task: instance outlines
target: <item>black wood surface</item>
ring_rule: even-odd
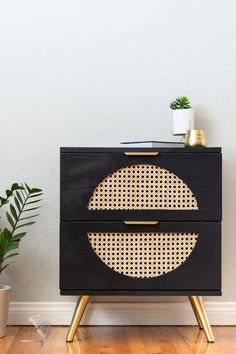
[[[112,294],[134,294],[142,294],[146,291],[150,291],[150,295],[161,294],[172,294],[190,294],[220,295],[221,291],[221,253],[220,222],[161,222],[158,226],[148,225],[139,226],[135,225],[125,225],[120,222],[61,222],[60,259],[60,288],[62,294]],[[193,251],[187,260],[180,266],[174,270],[166,274],[159,277],[145,279],[135,278],[123,275],[111,269],[96,255],[91,246],[87,236],[87,232],[100,232],[106,232],[199,232],[199,237],[197,243]]]
[[[141,147],[128,147],[128,144],[126,148],[126,146],[118,147],[61,147],[60,150],[63,153],[88,153],[92,152],[109,153],[113,152],[120,153],[124,151],[157,151],[161,153],[167,152],[174,153],[178,152],[185,153],[197,153],[201,152],[206,153],[220,153],[222,148],[218,147],[183,147],[149,147],[151,148],[139,146]]]
[[[143,220],[210,221],[221,221],[221,154],[217,152],[219,148],[212,148],[214,152],[209,152],[211,148],[201,149],[183,149],[184,152],[178,152],[182,148],[163,149],[159,156],[145,157],[126,156],[123,152],[128,149],[115,149],[112,153],[108,148],[105,152],[97,148],[97,152],[74,148],[73,152],[69,149],[62,148],[61,157],[61,220]],[[87,205],[95,187],[106,177],[113,172],[123,167],[134,164],[152,164],[166,169],[175,174],[185,182],[194,194],[197,200],[199,210],[88,210]]]
[[[199,296],[221,296],[223,291],[219,290],[182,290],[154,290],[100,290],[78,289],[80,290],[74,289],[61,289],[60,292],[61,295],[71,295],[75,296],[79,295],[79,296],[83,295],[100,296],[110,296],[114,295],[123,296],[188,296],[192,295]]]

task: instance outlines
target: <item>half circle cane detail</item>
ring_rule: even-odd
[[[147,209],[166,210],[198,210],[197,200],[188,186],[185,182],[173,173],[168,170],[155,165],[145,164],[137,164],[124,167],[118,170],[113,172],[104,179],[94,190],[88,204],[88,210],[143,210]]]
[[[139,278],[149,278],[161,276],[174,270],[184,263],[189,257],[196,245],[198,238],[198,233],[163,232],[161,233],[110,233],[92,232],[87,234],[91,246],[96,254],[108,267],[121,274],[132,277]]]

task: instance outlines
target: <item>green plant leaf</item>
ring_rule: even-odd
[[[23,189],[22,187],[22,190],[20,190],[22,196],[25,201],[28,197],[28,191],[26,191],[26,190],[22,184]]]
[[[20,218],[19,221],[20,221],[32,218],[39,216],[41,214],[33,214],[35,215],[31,215],[27,217]]]
[[[43,195],[43,193],[39,193],[31,195],[30,194],[29,198],[33,198]]]
[[[28,185],[25,183],[25,185],[29,193],[31,192],[31,191]]]
[[[13,253],[9,255],[4,258],[3,261],[5,261],[5,260],[15,256],[19,255],[19,253]]]
[[[26,205],[27,205],[31,204],[36,203],[42,200],[43,199],[39,199],[29,202],[27,202]]]
[[[5,228],[4,227],[3,234],[4,239],[6,239],[8,241],[11,239],[12,233],[9,229]]]
[[[17,241],[13,241],[15,242],[9,242],[6,249],[6,253],[8,253],[14,249],[17,249],[19,246],[19,242]]]
[[[13,229],[14,229],[14,221],[13,220],[8,212],[6,212],[6,214],[8,221]]]
[[[10,210],[12,214],[15,219],[16,221],[17,219],[17,213],[15,208],[11,203],[10,206]]]
[[[191,108],[191,104],[189,100],[186,96],[181,96],[183,97],[178,97],[173,101],[171,102],[169,106],[172,110],[181,109],[187,109]]]
[[[18,226],[15,228],[18,229],[25,226],[29,226],[30,225],[35,224],[35,222],[28,222],[30,223],[26,223]]]
[[[22,189],[22,187],[17,183],[13,183],[11,187],[11,190],[12,192],[18,189]]]
[[[43,193],[39,193],[35,194],[31,194],[29,197],[29,199],[36,198],[37,197],[41,197],[39,196],[43,195]]]
[[[30,193],[37,193],[42,192],[42,189],[36,188],[32,188],[30,191]]]
[[[23,206],[23,201],[21,196],[19,192],[17,191],[16,190],[16,194],[18,198],[18,199]]]
[[[22,233],[17,234],[11,238],[11,241],[15,242],[13,241],[18,241],[22,238],[27,234],[26,232],[22,232]]]
[[[10,190],[6,190],[6,193],[8,199],[12,194],[12,191]]]
[[[18,187],[18,183],[13,183],[11,187],[12,192],[13,191],[17,189],[18,189],[19,185]]]
[[[20,213],[21,208],[20,205],[20,204],[17,198],[18,197],[14,197],[14,201],[17,208]]]
[[[0,197],[0,200],[1,204],[5,204],[7,201],[7,199],[2,197]]]
[[[33,207],[35,208],[31,208],[23,210],[22,212],[26,212],[34,210],[39,209],[39,207]]]
[[[9,265],[13,263],[14,262],[11,262],[5,265],[1,268],[0,269],[0,275],[2,273],[4,269],[6,269]]]

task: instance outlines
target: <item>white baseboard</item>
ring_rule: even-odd
[[[87,308],[81,324],[90,325],[194,325],[196,322],[190,303],[134,303],[90,303]],[[39,314],[53,325],[68,325],[71,319],[75,304],[74,302],[12,302],[10,306],[8,323],[12,325],[29,325],[29,317]],[[236,302],[207,302],[205,305],[211,324],[216,325],[236,325]]]

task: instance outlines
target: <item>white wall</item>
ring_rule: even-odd
[[[1,192],[14,181],[26,181],[32,186],[42,187],[44,191],[43,207],[36,225],[30,230],[29,235],[22,243],[19,256],[3,276],[2,281],[14,285],[13,301],[68,301],[72,298],[59,297],[58,282],[59,146],[116,146],[121,140],[142,139],[171,139],[171,115],[168,108],[169,101],[178,95],[186,95],[190,97],[196,110],[197,127],[206,129],[209,145],[223,147],[224,159],[224,216],[223,239],[223,301],[236,301],[236,283],[235,279],[236,259],[236,221],[235,212],[236,190],[236,148],[235,144],[236,116],[236,0],[188,0],[165,1],[157,0],[43,0],[39,1],[25,0],[7,0],[0,3],[0,138],[1,144],[0,155],[1,167],[0,180]],[[107,301],[118,300],[109,298],[102,298]],[[156,301],[157,297],[145,300]]]

